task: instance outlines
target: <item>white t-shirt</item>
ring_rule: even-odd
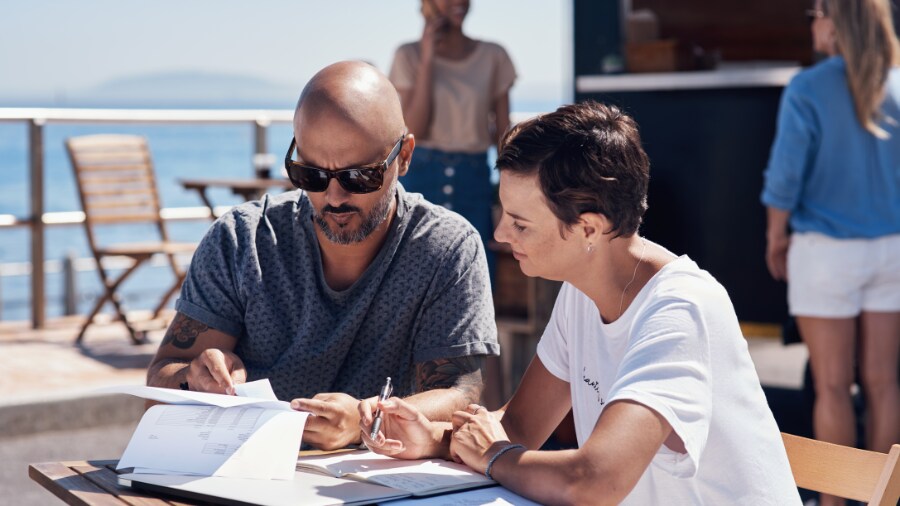
[[[576,431],[579,447],[589,438],[604,407],[613,401],[627,399],[647,406],[663,416],[685,444],[686,454],[677,453],[663,445],[623,504],[711,505],[728,504],[765,505],[801,504],[780,434],[765,398],[726,290],[709,274],[684,255],[664,266],[647,284],[619,319],[605,325],[591,299],[568,283],[563,285],[537,351],[544,366],[554,375],[570,384]]]

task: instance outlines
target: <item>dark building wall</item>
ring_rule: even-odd
[[[644,147],[651,161],[651,178],[648,200],[650,204],[640,233],[678,254],[686,254],[711,273],[727,289],[741,320],[780,323],[786,316],[785,285],[771,280],[765,265],[765,211],[759,201],[763,174],[773,137],[781,88],[729,88],[693,90],[578,94],[577,100],[592,99],[620,106],[639,123]]]

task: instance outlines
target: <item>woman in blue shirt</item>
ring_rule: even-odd
[[[818,0],[810,13],[815,50],[830,57],[796,76],[784,91],[779,113],[777,133],[766,172],[762,201],[768,210],[766,263],[773,278],[788,281],[788,303],[809,350],[816,391],[814,427],[817,438],[847,445],[855,444],[855,422],[850,390],[854,375],[858,331],[860,372],[868,406],[867,446],[884,452],[900,439],[900,390],[897,373],[900,350],[900,125],[900,69],[900,49],[894,31],[889,0]]]

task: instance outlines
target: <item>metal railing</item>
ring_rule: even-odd
[[[214,125],[231,124],[248,124],[254,128],[254,165],[267,154],[267,128],[274,123],[291,123],[293,115],[292,110],[231,110],[145,109],[9,108],[0,108],[0,122],[17,122],[28,124],[28,155],[30,175],[30,203],[28,216],[22,217],[0,213],[0,230],[7,227],[27,227],[30,231],[31,319],[33,328],[43,328],[46,320],[45,268],[45,226],[80,224],[84,221],[84,214],[76,211],[44,213],[44,128],[49,124],[206,124]],[[162,208],[161,217],[165,220],[209,219],[209,210],[203,207]],[[526,112],[511,114],[513,123],[533,116],[538,113]]]
[[[31,319],[33,328],[43,328],[46,320],[45,271],[45,226],[52,225],[83,223],[84,217],[80,212],[44,213],[44,129],[46,125],[67,123],[91,124],[249,124],[254,128],[254,154],[263,156],[268,152],[266,142],[267,128],[273,123],[290,123],[294,112],[287,110],[184,110],[102,109],[4,108],[0,108],[0,122],[20,122],[28,125],[28,155],[30,175],[30,203],[28,216],[0,215],[0,229],[7,227],[28,227],[30,232],[31,296]],[[208,210],[204,212],[199,208],[170,208],[161,210],[163,219],[200,219],[209,217]]]

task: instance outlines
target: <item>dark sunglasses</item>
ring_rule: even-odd
[[[295,162],[292,158],[297,141],[293,138],[285,158],[285,168],[290,179],[294,186],[309,192],[322,192],[326,190],[332,178],[336,179],[347,192],[355,194],[364,194],[373,192],[381,189],[384,179],[384,174],[399,154],[406,135],[404,134],[396,143],[385,161],[377,165],[331,170],[323,169]]]

